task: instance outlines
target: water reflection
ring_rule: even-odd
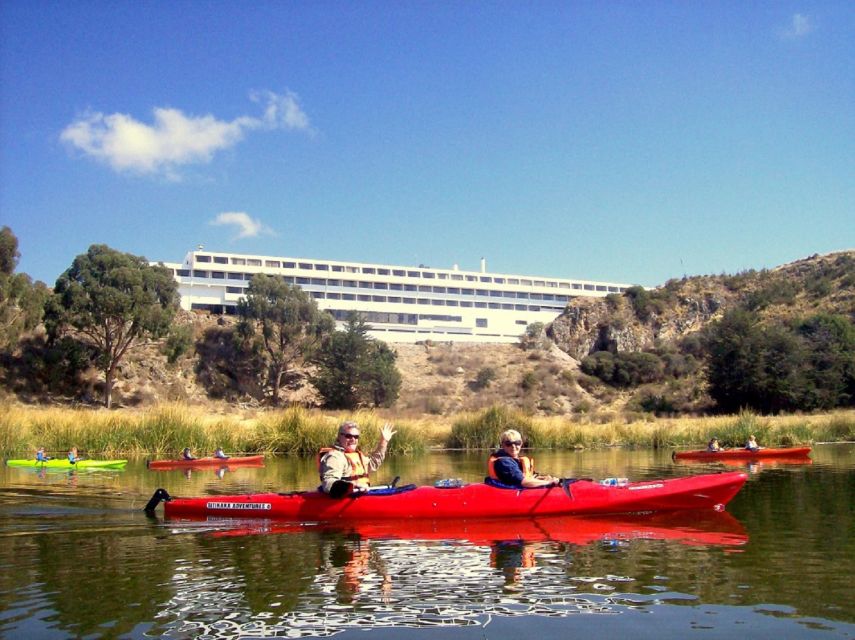
[[[164,627],[176,636],[203,634],[209,637],[232,637],[250,632],[259,637],[329,635],[350,628],[365,628],[483,625],[493,616],[564,616],[574,613],[614,613],[627,604],[614,598],[637,578],[604,570],[609,556],[622,553],[635,569],[666,552],[673,562],[690,558],[694,550],[710,554],[741,547],[749,540],[741,524],[729,514],[712,512],[701,514],[660,514],[615,518],[559,518],[515,521],[408,521],[363,523],[345,526],[288,524],[271,521],[221,519],[156,521],[177,535],[191,533],[210,544],[240,545],[243,550],[258,545],[268,554],[299,543],[305,572],[295,577],[301,590],[290,608],[284,604],[288,591],[269,590],[256,609],[246,603],[247,584],[231,566],[218,566],[216,579],[209,576],[211,559],[201,558],[192,564],[179,563],[172,583],[177,592],[163,608]],[[657,593],[657,602],[667,599]]]
[[[561,518],[515,523],[361,523],[347,528],[267,522],[145,520],[140,511],[157,486],[166,486],[177,496],[310,488],[317,482],[315,461],[273,460],[265,468],[228,471],[221,479],[209,471],[154,473],[133,460],[125,473],[81,471],[44,474],[0,467],[0,637],[186,638],[356,635],[371,628],[382,638],[397,637],[401,628],[439,629],[433,638],[510,636],[521,628],[542,639],[598,634],[656,638],[684,636],[687,629],[731,637],[746,630],[767,637],[854,637],[851,582],[855,559],[853,526],[855,447],[818,448],[813,466],[765,466],[722,513],[699,521],[684,513],[685,521],[657,516],[610,519]],[[549,467],[591,476],[616,475],[638,479],[699,473],[713,469],[672,464],[669,452],[627,452],[549,453]],[[389,473],[424,485],[444,476],[475,480],[484,473],[482,455],[390,460]]]

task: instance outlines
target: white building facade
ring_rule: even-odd
[[[314,298],[319,308],[330,312],[341,327],[350,311],[356,311],[371,328],[370,335],[386,342],[413,342],[426,340],[466,342],[516,342],[530,324],[551,322],[561,313],[569,300],[579,296],[603,297],[611,293],[621,294],[632,285],[626,284],[490,273],[482,258],[480,271],[400,266],[313,259],[234,254],[199,250],[189,252],[182,263],[165,263],[178,282],[182,308],[221,314],[236,313],[238,299],[244,297],[251,278],[259,274],[282,278],[284,282],[298,286]]]

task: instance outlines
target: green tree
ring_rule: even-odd
[[[167,332],[178,306],[177,285],[170,271],[163,266],[151,266],[145,258],[117,251],[104,245],[92,245],[85,254],[77,255],[70,268],[57,279],[53,295],[46,306],[45,321],[51,335],[57,337],[70,327],[91,342],[105,377],[104,404],[108,409],[111,405],[113,384],[117,366],[137,339],[144,336],[159,337]]]
[[[708,353],[707,374],[710,394],[721,410],[734,413],[743,408],[755,406],[754,382],[760,378],[761,363],[760,358],[761,344],[759,322],[755,314],[741,309],[734,309],[726,314],[719,322],[710,325],[706,332],[706,348]]]
[[[546,335],[544,322],[536,322],[528,325],[524,333],[520,337],[520,346],[525,350],[542,350],[549,348],[549,341]]]
[[[804,409],[828,409],[840,406],[851,406],[855,400],[855,327],[849,319],[841,315],[819,314],[798,324],[796,330],[799,336],[806,341],[809,354],[804,364],[803,401]]]
[[[785,327],[777,325],[763,327],[753,312],[735,308],[708,329],[708,358],[707,375],[710,394],[722,411],[735,412],[748,407],[766,414],[801,408],[804,401],[804,365],[809,353],[808,345]]]
[[[300,288],[286,283],[281,279],[272,276],[258,275],[251,280],[246,297],[237,303],[240,317],[239,331],[245,336],[259,340],[263,348],[268,372],[266,385],[273,404],[278,404],[283,377],[292,365],[310,360],[322,342],[334,330],[334,322],[329,313],[319,311],[315,300]]]
[[[391,407],[395,402],[399,395],[402,379],[396,365],[397,354],[383,341],[372,341],[366,360],[364,373],[366,390],[371,396],[374,406],[381,407]]]
[[[161,352],[167,357],[167,361],[171,364],[175,364],[181,356],[188,352],[193,346],[193,332],[191,327],[186,325],[172,326],[168,333]]]
[[[401,376],[395,364],[396,354],[384,342],[372,340],[367,334],[369,328],[357,314],[351,312],[344,330],[333,333],[319,351],[316,360],[318,372],[312,381],[324,398],[325,405],[332,408],[352,409],[362,405],[391,406],[397,399],[401,383]]]
[[[23,333],[33,329],[42,321],[44,305],[50,293],[45,284],[39,281],[34,283],[26,273],[14,273],[20,256],[17,238],[7,225],[0,229],[0,349],[11,349],[15,346]]]

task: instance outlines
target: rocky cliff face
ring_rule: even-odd
[[[563,314],[546,330],[559,348],[578,360],[596,351],[639,351],[653,347],[656,341],[675,341],[700,330],[731,308],[738,305],[756,312],[763,319],[771,321],[808,316],[820,312],[839,314],[855,319],[855,251],[845,251],[822,256],[813,256],[767,271],[750,271],[735,275],[699,276],[670,281],[657,289],[639,292],[639,297],[614,295],[598,299],[578,298],[570,302]]]
[[[722,291],[714,292],[696,282],[657,298],[656,310],[648,311],[641,320],[636,310],[627,298],[614,296],[606,299],[574,299],[560,317],[556,319],[548,329],[548,334],[562,350],[578,360],[597,351],[641,351],[653,347],[657,340],[673,341],[700,330],[712,320],[719,316],[730,300]]]

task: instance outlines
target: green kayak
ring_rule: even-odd
[[[84,459],[74,463],[69,462],[66,458],[58,458],[43,462],[32,459],[27,459],[7,460],[6,465],[12,467],[44,468],[59,469],[71,469],[80,468],[95,469],[99,468],[106,469],[123,469],[127,463],[127,460],[104,460]]]

